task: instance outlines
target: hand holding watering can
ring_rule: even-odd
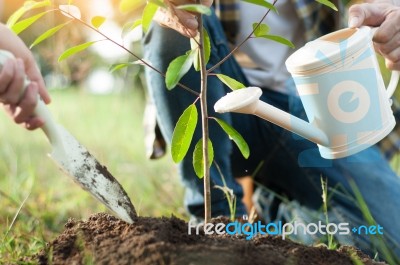
[[[286,65],[294,80],[310,124],[258,99],[262,93],[261,88],[251,87],[234,91],[219,100],[214,107],[217,112],[235,112],[256,115],[317,143],[322,157],[330,159],[345,157],[363,150],[384,138],[395,127],[395,122],[391,108],[391,97],[397,85],[400,73],[394,70],[387,90],[385,87],[373,47],[372,40],[373,30],[369,27],[362,27],[357,29],[348,28],[337,31],[310,42],[290,56],[286,61]]]

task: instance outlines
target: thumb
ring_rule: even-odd
[[[348,26],[351,28],[359,27],[363,25],[374,26],[379,26],[384,20],[387,12],[388,6],[387,4],[374,4],[365,3],[361,4],[357,4],[353,5],[349,8],[349,15]]]

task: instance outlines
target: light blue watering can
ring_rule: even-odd
[[[217,112],[232,112],[256,115],[318,144],[320,153],[323,158],[332,159],[345,157],[359,152],[376,143],[386,136],[395,127],[395,120],[391,108],[391,97],[396,88],[399,78],[399,72],[393,71],[390,82],[386,90],[373,48],[372,37],[373,30],[367,26],[357,29],[343,29],[324,36],[308,43],[290,56],[285,63],[294,80],[300,97],[309,121],[307,122],[266,103],[259,100],[263,90],[256,87],[250,87],[233,91],[219,100],[214,107]]]

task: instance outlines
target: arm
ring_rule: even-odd
[[[349,27],[358,27],[364,25],[379,27],[373,37],[375,49],[377,51],[385,57],[386,66],[390,69],[395,70],[400,70],[400,0],[372,0],[367,3],[357,4],[350,7],[349,12]]]
[[[14,54],[17,59],[8,59],[0,70],[0,104],[4,106],[6,110],[16,123],[21,124],[28,129],[35,129],[43,125],[44,121],[39,117],[34,117],[33,112],[36,105],[38,92],[46,104],[49,103],[50,99],[45,87],[44,81],[36,64],[32,54],[20,38],[13,33],[4,25],[0,23],[0,49],[6,50]],[[25,75],[31,80],[31,84],[26,89],[23,93],[23,87]]]

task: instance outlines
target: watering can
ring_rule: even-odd
[[[395,121],[391,107],[392,102],[391,98],[396,88],[399,78],[399,72],[393,70],[387,90],[384,83],[373,47],[372,38],[375,29],[368,27],[355,28],[357,29],[347,28],[331,33],[308,43],[290,56],[285,63],[294,80],[298,94],[301,100],[309,122],[296,117],[260,100],[262,90],[257,87],[249,87],[233,91],[222,98],[214,105],[215,111],[220,113],[231,112],[256,115],[303,137],[317,144],[322,158],[333,159],[349,156],[365,149],[379,141],[392,131],[395,125]]]

